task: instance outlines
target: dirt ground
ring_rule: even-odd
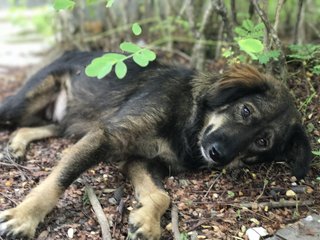
[[[313,167],[306,179],[298,183],[291,177],[289,169],[284,163],[267,164],[229,172],[205,171],[178,175],[165,180],[165,187],[172,199],[172,204],[178,208],[179,222],[179,229],[186,239],[246,239],[244,233],[248,228],[256,226],[263,226],[271,236],[275,231],[312,213],[320,214],[320,159],[315,157]],[[115,166],[101,164],[93,169],[89,170],[73,183],[61,198],[58,205],[39,227],[36,235],[38,239],[101,239],[101,230],[84,189],[86,184],[92,186],[110,222],[112,237],[117,240],[126,238],[128,214],[135,201],[132,195],[132,187],[119,172]],[[10,131],[0,131],[0,211],[17,205],[39,181],[47,176],[66,148],[74,143],[71,139],[52,138],[30,144],[25,162],[17,164],[6,158],[6,148]],[[314,149],[319,149],[320,130],[320,78],[306,73],[301,73],[290,78],[289,86],[297,97],[297,105],[303,114],[305,121]],[[11,94],[21,83],[27,74],[27,68],[22,69],[8,69],[7,73],[0,76],[0,100]],[[171,213],[170,208],[163,218],[162,226],[164,230],[162,239],[173,239],[171,231]],[[290,207],[285,205],[296,200],[309,203],[307,207],[296,204]],[[279,203],[281,207],[263,206],[259,205],[260,203]],[[309,99],[311,86],[317,93],[313,98]],[[293,190],[296,194],[292,197],[287,190]]]

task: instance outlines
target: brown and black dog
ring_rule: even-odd
[[[11,155],[17,159],[23,158],[28,143],[35,140],[55,136],[69,136],[81,139],[67,151],[49,176],[26,196],[25,200],[16,207],[0,213],[0,236],[14,236],[33,237],[38,224],[53,209],[64,190],[84,171],[102,161],[109,162],[117,162],[132,182],[140,207],[130,212],[128,239],[159,239],[161,234],[160,227],[160,218],[170,205],[170,198],[158,180],[172,172],[179,172],[190,169],[199,169],[205,167],[215,167],[219,168],[229,165],[238,166],[276,160],[285,160],[291,165],[293,175],[300,179],[307,174],[311,158],[311,149],[298,112],[295,107],[293,99],[285,86],[270,76],[265,75],[248,65],[235,65],[223,74],[213,73],[203,74],[189,69],[163,65],[155,61],[146,68],[141,68],[128,61],[128,75],[122,80],[117,79],[113,72],[102,80],[87,77],[84,70],[91,61],[104,53],[91,53],[69,52],[34,75],[16,94],[6,99],[0,106],[0,126],[20,127],[12,135],[9,145]]]

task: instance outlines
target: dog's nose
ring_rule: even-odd
[[[220,149],[219,145],[217,144],[213,144],[209,150],[209,152],[208,152],[211,159],[216,162],[220,162],[218,161],[220,160],[222,155]]]

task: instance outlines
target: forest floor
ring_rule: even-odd
[[[165,179],[165,187],[172,199],[172,204],[178,208],[179,222],[179,229],[186,239],[246,239],[244,233],[248,228],[256,226],[263,226],[271,236],[279,229],[313,213],[320,214],[320,160],[316,158],[309,174],[306,179],[297,183],[291,175],[288,167],[283,163],[265,164],[230,172],[205,171],[183,174]],[[85,173],[69,187],[54,210],[46,217],[37,230],[37,239],[101,239],[101,230],[84,189],[86,184],[92,186],[111,225],[111,235],[115,240],[125,239],[127,234],[127,221],[129,212],[135,201],[132,187],[120,173],[115,166],[101,164]],[[0,211],[16,206],[32,188],[48,175],[61,156],[65,149],[74,144],[73,140],[54,138],[35,142],[30,144],[25,161],[20,164],[12,162],[6,158],[6,149],[10,131],[0,131]],[[319,150],[320,128],[320,78],[307,73],[293,76],[288,82],[289,86],[297,98],[297,105],[303,114],[305,124],[311,138],[313,149]],[[28,68],[9,68],[0,75],[0,100],[14,92],[19,87],[26,76]],[[173,239],[171,230],[171,213],[170,208],[163,218],[162,224],[163,230],[163,239]],[[308,206],[300,206],[296,204],[290,207],[284,204],[297,200],[310,202]],[[285,205],[277,207],[263,207],[258,204],[271,202]],[[311,85],[318,92],[310,99],[310,91]],[[224,64],[217,64],[213,67],[217,70]],[[295,196],[288,194],[288,190],[294,190]]]

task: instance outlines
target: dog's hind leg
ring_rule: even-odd
[[[72,147],[68,150],[48,177],[28,194],[24,201],[14,208],[0,212],[0,236],[26,237],[33,238],[37,226],[44,218],[55,206],[60,196],[64,191],[81,173],[99,162],[103,154],[102,147],[105,140],[104,130],[96,130],[88,133]]]
[[[166,192],[161,187],[157,181],[157,185],[154,176],[151,176],[148,168],[145,163],[139,162],[131,162],[126,165],[125,169],[134,187],[136,197],[139,203],[136,209],[132,210],[129,217],[129,228],[128,239],[133,240],[141,239],[156,240],[160,239],[161,232],[160,221],[161,217],[165,212],[168,208],[170,204],[170,198]]]
[[[28,127],[21,128],[17,130],[12,134],[9,142],[8,151],[9,157],[11,157],[15,159],[16,160],[20,160],[24,157],[28,144],[33,141],[51,137],[58,136],[60,135],[60,128],[59,126],[54,124],[50,124],[45,126],[28,128]]]

